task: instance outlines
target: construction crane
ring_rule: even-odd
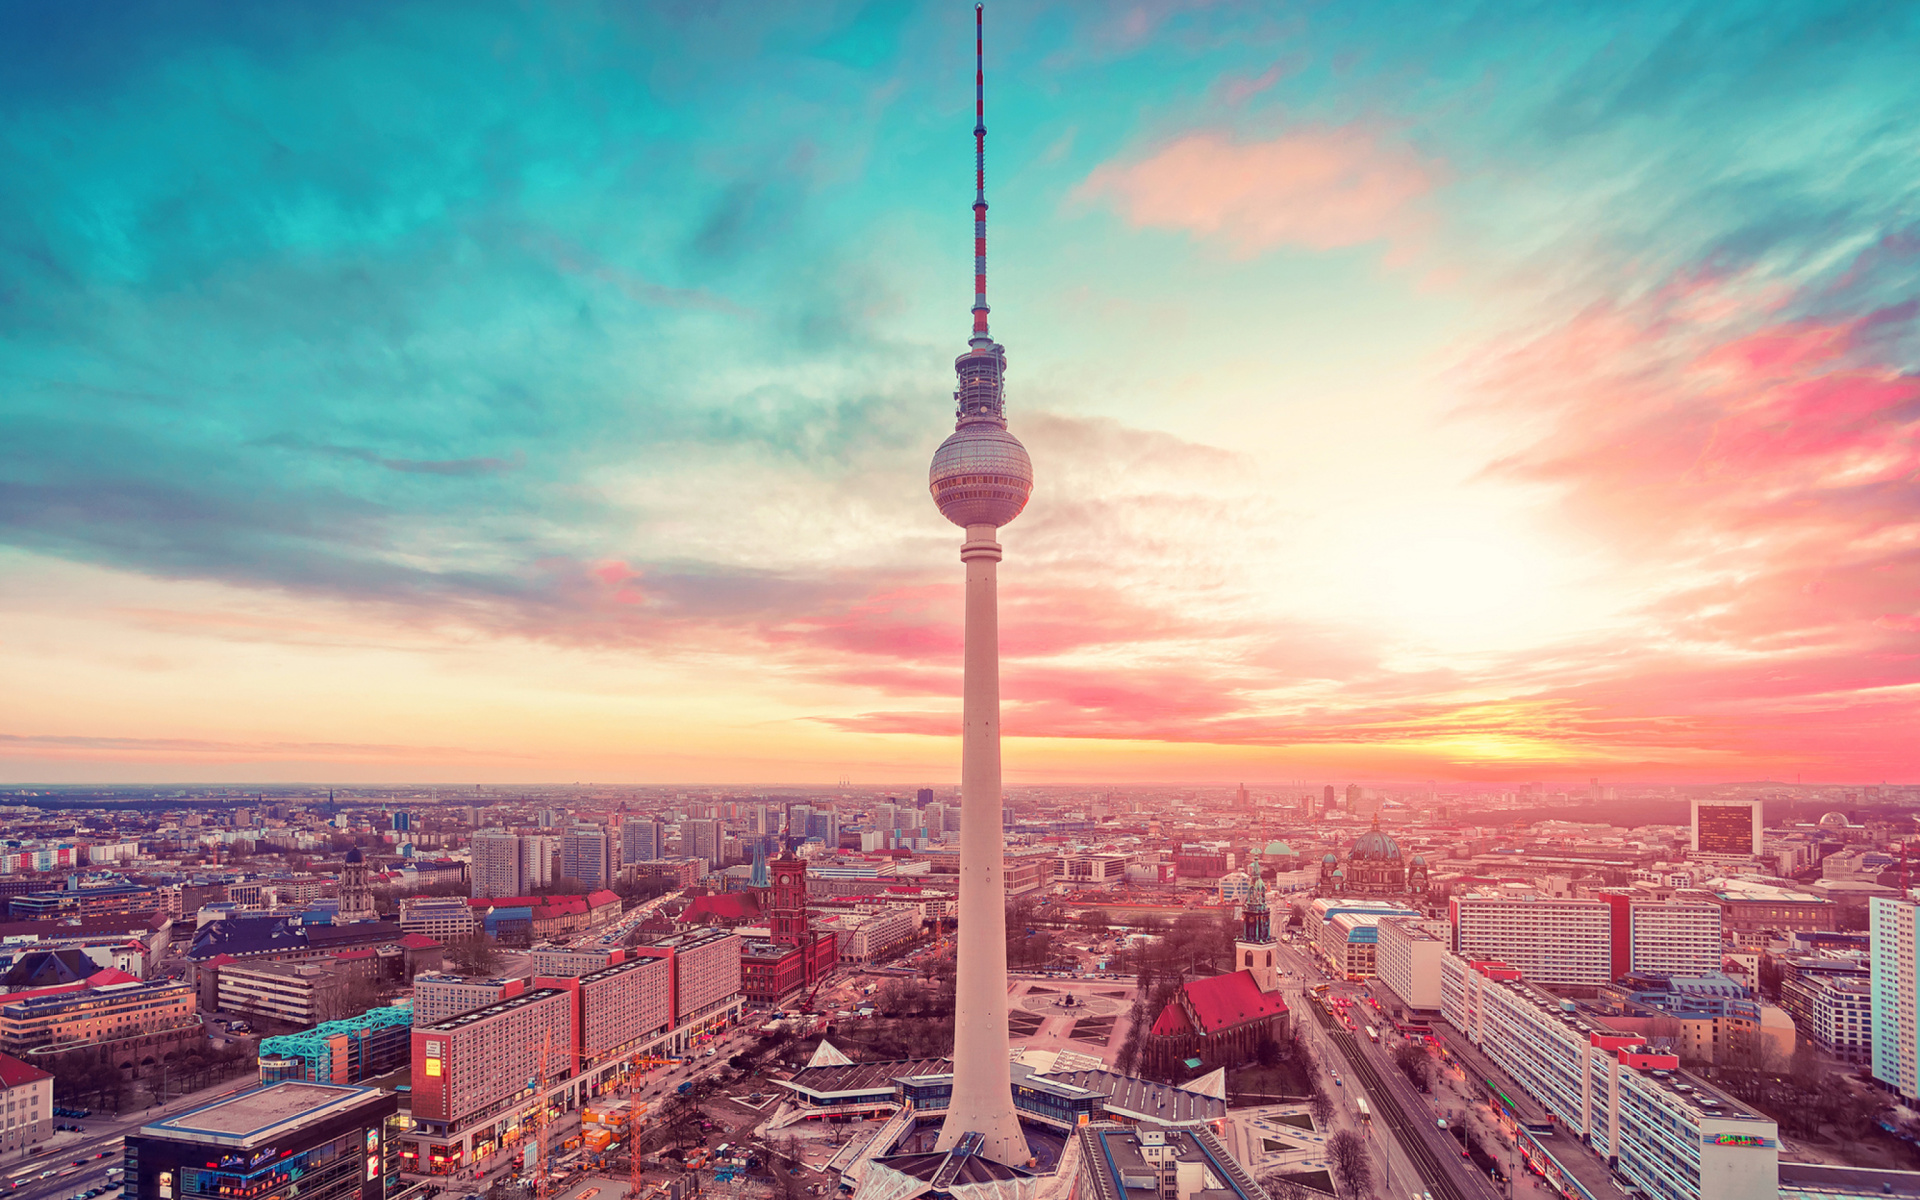
[[[552,1119],[551,1108],[547,1096],[552,1032],[548,1031],[542,1039],[536,1086],[539,1103],[535,1119],[535,1162],[533,1200],[546,1200],[550,1190],[550,1126]],[[625,1133],[630,1160],[629,1183],[629,1197],[638,1197],[642,1190],[642,1157],[638,1143],[639,1112],[630,1108]],[[628,1052],[629,1066],[637,1066],[642,1051],[636,1049]],[[599,1054],[607,1051],[584,1047],[582,1055]]]
[[[548,1084],[548,1059],[552,1037],[550,1028],[543,1036],[536,1079],[536,1095],[538,1106],[536,1114],[535,1173],[533,1200],[546,1200],[549,1182],[548,1171],[549,1152],[548,1147],[548,1129],[550,1122],[550,1107],[547,1094]]]

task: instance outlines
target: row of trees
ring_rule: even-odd
[[[118,1112],[130,1102],[140,1104],[139,1090],[142,1084],[149,1099],[195,1091],[253,1068],[253,1056],[235,1046],[201,1052],[169,1052],[158,1060],[139,1061],[126,1068],[105,1050],[79,1050],[58,1056],[48,1069],[52,1075],[55,1103]]]

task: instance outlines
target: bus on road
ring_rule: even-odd
[[[1368,1104],[1364,1097],[1357,1098],[1357,1109],[1360,1119],[1364,1121],[1370,1121],[1370,1112]]]
[[[1370,1042],[1378,1042],[1378,1037],[1377,1030],[1370,1025],[1365,1027],[1365,1034]]]

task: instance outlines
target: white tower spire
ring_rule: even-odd
[[[1006,428],[1002,382],[1006,351],[988,335],[985,289],[985,250],[983,13],[976,4],[976,100],[975,293],[969,350],[956,360],[956,430],[935,452],[930,471],[930,490],[942,514],[966,531],[960,557],[965,565],[965,629],[961,782],[962,817],[953,1091],[936,1149],[949,1150],[970,1132],[981,1135],[980,1155],[1007,1165],[1025,1164],[1031,1157],[1012,1102],[1009,1064],[997,622],[997,565],[1002,555],[996,531],[1021,513],[1032,489],[1032,466],[1024,447]]]

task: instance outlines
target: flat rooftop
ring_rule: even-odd
[[[368,1100],[382,1098],[376,1089],[287,1081],[251,1090],[143,1127],[141,1135],[184,1140],[244,1144],[282,1135],[291,1127],[333,1115]]]

